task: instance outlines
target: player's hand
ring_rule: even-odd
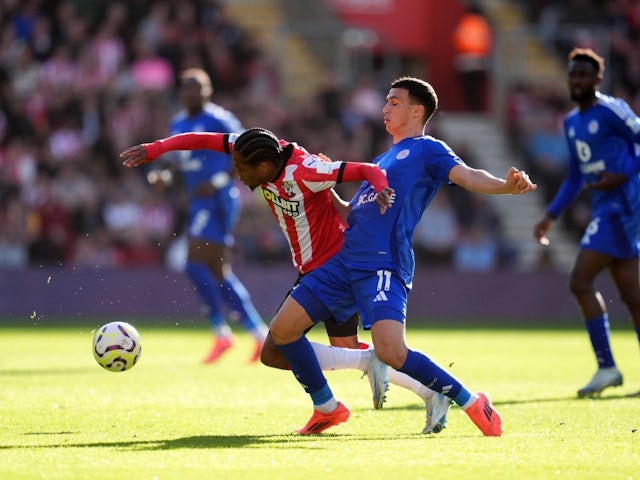
[[[534,227],[534,236],[540,245],[545,246],[549,246],[550,242],[547,236],[547,234],[551,227],[553,222],[552,218],[547,215],[544,219],[537,223]]]
[[[148,157],[144,145],[140,144],[129,148],[122,152],[119,156],[123,160],[122,164],[127,167],[134,167],[148,163],[154,161]]]
[[[384,215],[387,209],[391,208],[395,200],[395,190],[390,187],[386,187],[379,192],[376,196],[375,200],[380,209],[380,214]]]
[[[515,167],[511,167],[508,172],[505,180],[508,192],[512,194],[523,194],[537,189],[537,184],[532,183],[527,173],[523,170],[519,170]]]
[[[606,171],[597,174],[598,176],[598,180],[591,182],[585,183],[584,188],[587,189],[593,189],[597,190],[606,191],[612,190],[617,188],[628,180],[627,175],[619,173],[607,172]]]

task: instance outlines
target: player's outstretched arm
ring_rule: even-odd
[[[472,168],[466,165],[456,165],[449,171],[449,180],[454,183],[461,186],[466,189],[475,192],[489,194],[523,194],[535,190],[538,186],[532,183],[527,173],[511,166],[504,180],[494,176],[485,170]]]
[[[145,143],[134,146],[127,149],[120,154],[120,158],[123,159],[123,165],[129,167],[133,167],[152,162],[165,152],[180,150],[197,150],[204,149],[227,153],[231,150],[228,134],[207,132],[191,132],[176,135],[150,143]]]

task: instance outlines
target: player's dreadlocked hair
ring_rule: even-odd
[[[240,135],[234,143],[234,154],[242,156],[244,163],[254,166],[263,161],[267,161],[279,165],[290,158],[294,146],[290,144],[283,148],[278,139],[271,131],[261,128],[251,128]]]
[[[568,57],[569,62],[574,61],[585,61],[591,63],[599,76],[603,76],[605,68],[604,59],[595,53],[596,52],[589,48],[574,48],[570,53]]]

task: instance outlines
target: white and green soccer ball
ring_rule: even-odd
[[[125,322],[119,321],[115,321],[104,325],[98,329],[95,333],[93,341],[93,355],[98,364],[109,371],[118,372],[128,370],[136,364],[140,357],[142,349],[141,338],[137,330],[131,325]]]

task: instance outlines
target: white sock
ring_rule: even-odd
[[[332,397],[331,399],[324,403],[319,405],[314,405],[314,409],[322,412],[327,413],[334,411],[338,406],[338,402],[336,398]]]
[[[372,350],[364,350],[335,347],[330,346],[314,342],[310,342],[318,359],[318,361],[322,370],[357,369],[361,371],[365,370],[371,359]]]
[[[461,409],[465,411],[477,401],[479,397],[474,393],[471,392],[470,397],[468,401],[463,404],[465,405],[460,405]]]
[[[389,366],[387,374],[390,382],[394,384],[410,390],[423,399],[424,401],[436,393],[435,392],[410,376],[395,370]]]
[[[225,324],[218,326],[216,326],[213,330],[215,336],[218,337],[229,338],[233,335],[231,329],[229,325],[225,323]]]

